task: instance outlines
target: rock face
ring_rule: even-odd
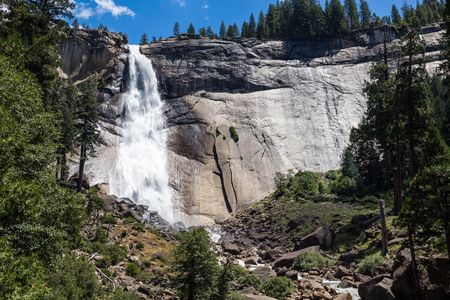
[[[289,169],[298,170],[324,171],[338,168],[343,150],[347,144],[351,128],[357,125],[366,107],[366,99],[362,91],[374,58],[381,52],[385,35],[389,46],[395,44],[400,35],[387,27],[360,31],[336,38],[293,41],[260,41],[255,39],[215,40],[204,38],[183,40],[169,39],[141,47],[141,52],[151,59],[159,77],[160,88],[165,100],[165,113],[168,122],[169,136],[168,140],[170,185],[187,214],[200,216],[204,223],[224,220],[233,212],[260,200],[275,189],[273,177],[276,172],[286,173]],[[92,184],[103,183],[107,190],[107,178],[116,154],[115,147],[123,113],[121,93],[127,72],[126,46],[119,35],[107,32],[75,30],[63,47],[63,61],[65,65],[61,76],[70,76],[77,82],[84,80],[88,73],[97,72],[105,81],[106,86],[98,95],[103,145],[97,150],[97,158],[87,160],[85,172]],[[424,27],[424,38],[428,45],[429,68],[434,69],[439,63],[441,26]],[[232,126],[238,135],[232,137]]]
[[[141,52],[151,59],[160,77],[160,87],[166,98],[166,114],[170,131],[169,140],[171,184],[189,214],[199,214],[217,220],[226,219],[230,213],[256,202],[275,189],[273,179],[277,171],[286,173],[288,169],[322,171],[338,168],[342,153],[347,144],[351,128],[357,125],[366,107],[366,99],[362,90],[373,60],[382,51],[384,35],[391,47],[402,33],[396,33],[387,27],[354,32],[344,37],[317,40],[285,41],[259,41],[254,39],[232,40],[211,40],[206,38],[185,40],[170,39],[141,47]],[[441,27],[437,25],[424,28],[424,38],[428,44],[429,68],[434,68],[438,65],[440,45]],[[235,128],[239,139],[233,139],[230,130],[231,126]]]

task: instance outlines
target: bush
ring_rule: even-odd
[[[111,257],[108,255],[104,255],[99,259],[98,259],[96,263],[97,267],[102,268],[109,268],[111,265]]]
[[[133,225],[132,224],[132,229],[133,229],[139,232],[143,232],[145,229],[145,225],[142,223],[137,223]]]
[[[314,267],[318,267],[316,268],[322,269],[333,266],[334,261],[324,256],[319,253],[315,253],[307,252],[297,255],[297,256],[294,261],[293,267],[294,269],[308,272]]]
[[[284,277],[273,277],[268,279],[262,284],[261,289],[264,290],[266,295],[277,299],[281,299],[287,295],[290,292],[295,290],[291,279]]]
[[[123,291],[119,288],[116,288],[116,290],[114,294],[110,297],[109,296],[108,300],[139,300],[141,299],[137,294],[133,292]]]
[[[94,240],[104,244],[108,241],[107,236],[105,232],[101,226],[98,226],[95,233],[95,237]]]
[[[239,141],[239,137],[236,131],[236,130],[232,125],[229,129],[231,136],[235,142],[238,142]]]
[[[121,261],[125,256],[126,255],[126,251],[122,246],[118,245],[111,245],[104,251],[108,253],[111,258],[111,262],[114,266],[115,265]]]
[[[257,276],[253,274],[248,274],[239,278],[238,278],[237,282],[241,284],[245,284],[253,286],[256,290],[260,290],[262,284],[262,280]]]
[[[131,276],[133,277],[137,275],[139,271],[139,267],[134,263],[129,263],[127,266],[126,271],[126,275]]]
[[[136,248],[140,250],[142,250],[144,248],[144,244],[140,241],[138,241],[136,245]]]
[[[100,219],[102,223],[107,224],[117,224],[117,220],[112,216],[101,216]]]
[[[372,255],[374,256],[369,256],[363,259],[359,265],[357,269],[358,273],[366,275],[369,275],[373,273],[376,269],[376,268],[380,266],[384,261],[382,257],[377,255]]]
[[[241,277],[245,276],[249,274],[249,271],[245,268],[239,265],[233,265],[232,267],[232,271],[235,279],[237,279]]]

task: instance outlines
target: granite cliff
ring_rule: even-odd
[[[159,88],[164,97],[169,136],[168,144],[170,184],[188,214],[200,216],[204,223],[226,219],[229,214],[260,200],[275,189],[273,179],[276,172],[286,173],[289,169],[323,171],[339,168],[342,153],[347,144],[351,128],[357,125],[366,108],[366,98],[362,91],[374,59],[383,51],[385,37],[389,47],[395,44],[402,33],[385,27],[354,32],[342,37],[295,41],[261,41],[253,39],[213,40],[197,37],[171,38],[141,47],[141,52],[151,59],[159,77]],[[120,126],[122,111],[120,96],[123,80],[126,80],[126,47],[118,46],[113,37],[106,37],[102,47],[80,34],[75,34],[64,46],[65,73],[81,80],[85,69],[102,73],[108,84],[99,95],[103,145],[99,148],[98,157],[89,161],[86,173],[93,183],[108,183],[107,174],[115,155],[115,147],[120,136]],[[428,68],[433,71],[440,62],[440,40],[443,28],[438,25],[424,28],[423,38],[427,41]],[[233,140],[230,128],[235,128],[237,135]]]

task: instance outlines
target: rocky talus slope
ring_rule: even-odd
[[[171,184],[189,213],[220,220],[227,218],[229,214],[261,199],[274,189],[273,179],[276,172],[286,173],[288,169],[301,170],[324,171],[338,168],[343,150],[347,144],[351,128],[357,125],[366,107],[366,98],[362,91],[374,58],[382,52],[385,36],[389,47],[393,46],[401,35],[387,27],[354,32],[343,37],[293,41],[260,41],[255,39],[213,40],[205,38],[172,38],[141,47],[141,52],[151,59],[159,75],[160,88],[166,99],[166,113],[170,134],[169,139]],[[428,44],[429,68],[434,69],[439,63],[441,27],[437,25],[425,28],[423,37]],[[231,127],[235,128],[238,138],[232,139]]]

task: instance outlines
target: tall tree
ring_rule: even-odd
[[[312,8],[311,4],[309,0],[294,0],[293,3],[293,13],[292,17],[294,29],[293,36],[297,38],[308,37],[312,35],[312,24],[314,20],[311,19],[312,15]]]
[[[402,19],[400,14],[395,4],[392,5],[391,14],[391,19],[393,24],[400,24]]]
[[[363,28],[369,25],[370,24],[372,15],[368,4],[366,0],[360,0],[360,11],[361,25]]]
[[[174,266],[177,273],[175,279],[181,299],[193,300],[198,299],[210,299],[214,293],[215,282],[219,268],[218,263],[207,233],[203,228],[195,228],[181,234],[180,242],[174,252],[175,258]]]
[[[240,35],[239,27],[238,27],[236,23],[234,23],[232,27],[233,29],[233,33],[234,37],[238,38]]]
[[[359,15],[358,8],[356,2],[356,0],[346,0],[344,1],[344,5],[350,24],[350,29],[353,30],[358,29],[360,28]]]
[[[227,31],[224,21],[222,20],[219,30],[219,36],[220,38],[224,38],[227,37]]]
[[[201,37],[206,37],[207,35],[207,33],[205,27],[201,27],[203,28],[200,28],[199,33],[199,35],[203,36]]]
[[[77,110],[77,115],[78,119],[77,126],[77,144],[80,149],[79,176],[76,190],[81,191],[85,163],[89,156],[95,156],[95,146],[99,145],[100,139],[99,131],[97,128],[98,116],[97,112],[98,104],[96,100],[97,84],[96,75],[91,75],[81,87]]]
[[[174,26],[173,31],[174,36],[179,36],[180,34],[180,26],[179,22],[175,22]]]
[[[148,35],[144,32],[141,37],[140,42],[141,47],[143,45],[148,45]]]
[[[250,16],[248,28],[248,36],[249,38],[253,38],[256,37],[256,22],[253,13]]]
[[[187,33],[191,35],[195,35],[195,28],[191,22],[187,30]]]
[[[347,31],[348,30],[348,26],[346,20],[345,12],[344,8],[341,3],[340,0],[331,0],[329,4],[330,9],[329,14],[329,18],[327,21],[330,34],[331,33],[335,33],[335,34],[340,32]]]
[[[261,10],[259,15],[258,17],[258,21],[256,31],[256,37],[260,39],[265,38],[265,16],[262,10]]]
[[[234,34],[233,26],[231,24],[228,26],[227,33],[227,37],[229,38],[233,38],[235,37]]]
[[[212,38],[214,38],[214,33],[209,25],[206,32],[207,37]]]
[[[245,21],[244,21],[241,28],[241,37],[247,38],[248,36],[248,23]]]

